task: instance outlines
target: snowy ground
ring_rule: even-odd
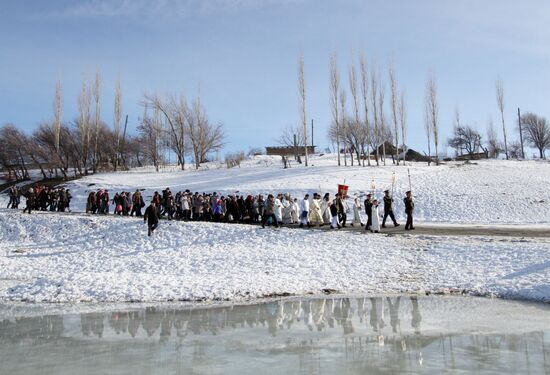
[[[0,218],[0,301],[66,302],[73,301],[155,301],[219,299],[240,300],[277,294],[320,294],[324,288],[344,293],[384,294],[406,292],[433,292],[464,291],[478,295],[489,295],[550,302],[550,240],[474,237],[392,236],[345,232],[284,229],[276,230],[240,225],[204,223],[163,222],[154,238],[147,238],[145,225],[139,219],[41,213],[30,215],[1,210]]]
[[[393,172],[396,177],[396,212],[402,220],[404,216],[402,199],[405,191],[410,189],[406,170],[410,169],[412,186],[416,200],[416,218],[420,221],[455,223],[538,223],[549,224],[550,218],[550,163],[539,161],[479,161],[469,165],[461,163],[451,163],[437,167],[429,167],[424,163],[414,163],[410,167],[394,166],[389,159],[386,167],[371,168],[353,167],[337,167],[334,154],[311,158],[312,167],[295,166],[289,169],[283,169],[279,157],[259,156],[244,162],[240,168],[226,169],[225,165],[212,163],[198,171],[192,170],[180,171],[175,166],[156,173],[148,168],[126,172],[101,174],[84,178],[68,184],[74,195],[73,210],[84,211],[86,198],[91,189],[107,188],[114,192],[123,190],[133,192],[137,188],[146,189],[145,196],[150,197],[155,192],[170,187],[173,192],[188,189],[194,192],[243,193],[289,193],[301,199],[305,193],[322,192],[336,193],[338,183],[344,182],[349,185],[352,196],[370,191],[374,180],[377,197],[381,198],[384,189],[391,189]]]
[[[155,239],[148,239],[144,225],[138,219],[40,213],[31,216],[0,209],[0,301],[110,301],[237,300],[281,294],[320,294],[324,288],[344,293],[382,294],[404,292],[464,290],[470,293],[550,302],[550,239],[477,236],[374,235],[352,232],[309,231],[288,229],[276,231],[247,226],[204,223],[163,222]],[[467,224],[482,223],[487,225],[524,224],[550,229],[550,163],[537,161],[480,161],[472,164],[450,163],[439,167],[416,164],[407,167],[389,165],[380,168],[336,167],[333,155],[311,158],[313,166],[282,169],[279,158],[262,156],[245,161],[240,168],[228,169],[213,162],[198,171],[169,168],[157,173],[148,168],[119,173],[99,174],[68,183],[74,197],[72,211],[84,211],[86,197],[91,189],[107,188],[112,191],[146,189],[145,196],[169,187],[174,191],[189,189],[197,192],[288,193],[300,198],[306,192],[335,192],[337,183],[347,182],[352,196],[369,191],[374,180],[377,195],[391,186],[392,174],[396,175],[396,211],[403,222],[402,196],[409,185],[407,173],[409,168],[416,201],[416,218],[418,222]],[[1,195],[0,203],[5,206],[7,196]]]

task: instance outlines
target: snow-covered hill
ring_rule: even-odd
[[[151,196],[155,192],[170,187],[173,192],[188,189],[194,192],[217,192],[223,194],[239,192],[243,194],[274,193],[288,193],[300,199],[305,193],[320,192],[336,193],[338,183],[345,183],[350,186],[350,196],[371,191],[374,182],[376,195],[380,198],[384,189],[391,189],[393,173],[396,178],[395,194],[396,200],[396,214],[404,218],[402,199],[409,188],[408,170],[410,171],[412,188],[416,199],[416,219],[422,221],[456,223],[550,223],[550,163],[538,161],[508,161],[498,160],[478,161],[470,164],[456,163],[429,167],[424,163],[413,163],[406,167],[392,165],[389,159],[386,167],[337,167],[334,155],[315,156],[311,160],[312,166],[307,168],[298,165],[284,170],[279,157],[258,156],[242,163],[240,168],[227,169],[223,164],[210,163],[205,169],[180,171],[174,166],[158,173],[149,168],[116,173],[100,174],[84,178],[68,184],[74,195],[73,209],[84,212],[86,197],[91,189],[107,188],[112,191],[135,191],[136,187],[146,189],[145,196]]]

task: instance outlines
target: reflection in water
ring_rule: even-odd
[[[521,372],[543,373],[550,372],[550,323],[548,306],[466,298],[419,298],[415,296],[396,297],[291,299],[253,305],[198,308],[151,307],[108,312],[0,319],[0,373],[31,373],[38,367],[45,373],[70,373],[84,365],[101,372],[125,366],[134,373],[184,372],[188,370],[207,373],[252,373],[254,369],[268,368],[272,372],[341,373],[420,371],[436,373],[446,369],[470,371]],[[530,325],[509,333],[510,324],[527,311],[538,316]],[[505,313],[497,314],[503,303]],[[157,364],[144,366],[147,360]]]

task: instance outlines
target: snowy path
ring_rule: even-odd
[[[386,228],[382,228],[380,234],[417,236],[419,235],[442,236],[489,236],[523,238],[550,238],[550,225],[542,224],[520,224],[516,225],[496,224],[487,225],[473,224],[437,224],[429,222],[416,222],[414,231],[405,231],[403,222],[399,227],[395,227],[390,223]],[[125,216],[121,216],[109,214],[104,216],[87,214],[83,212],[66,212],[62,213],[43,211],[34,211],[33,215],[75,216],[86,217],[99,217],[104,219],[121,220],[142,220],[141,218]],[[338,230],[332,230],[329,225],[319,226],[314,226],[310,228],[301,228],[295,224],[283,225],[284,228],[300,230],[313,230],[349,232],[356,232],[360,233],[371,234],[370,230],[365,233],[364,227],[357,225],[353,226],[349,224],[345,227]],[[13,211],[0,208],[0,212],[13,212]],[[260,224],[255,223],[253,224],[242,224],[245,225],[257,226]],[[163,218],[162,223],[170,221]],[[211,223],[215,225],[221,225],[224,223]]]
[[[332,290],[342,293],[382,294],[408,292],[446,293],[454,290],[479,295],[488,295],[550,302],[550,240],[546,238],[523,238],[475,236],[387,235],[363,235],[357,232],[282,229],[277,231],[236,224],[163,222],[153,238],[148,238],[143,222],[129,218],[109,218],[94,216],[46,214],[28,215],[12,212],[0,211],[0,301],[66,302],[93,301],[109,302],[138,301],[146,302],[188,300],[239,300],[283,294],[320,294],[324,290]]]

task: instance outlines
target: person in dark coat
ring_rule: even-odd
[[[34,206],[36,197],[33,188],[29,188],[28,192],[25,194],[26,200],[26,206],[23,212],[28,211],[29,214],[31,214],[31,211]]]
[[[411,190],[406,192],[406,197],[404,198],[405,208],[405,212],[407,216],[407,222],[406,220],[405,230],[413,230],[415,229],[413,225],[413,219],[414,203]]]
[[[365,230],[370,230],[370,228],[372,224],[372,209],[373,203],[371,194],[367,194],[367,197],[364,202],[365,211],[368,219],[367,218],[367,223],[365,227]]]
[[[261,224],[263,229],[264,227],[265,229],[265,225],[270,218],[271,218],[272,223],[277,229],[279,226],[277,219],[275,215],[275,199],[273,195],[269,194],[267,199],[265,203],[264,215],[263,215]]]
[[[158,227],[160,217],[160,213],[155,202],[153,201],[152,201],[145,211],[144,216],[144,222],[147,222],[148,226],[148,236],[151,236],[156,228]]]
[[[385,193],[383,200],[384,202],[384,214],[382,224],[382,228],[386,228],[385,223],[388,216],[390,217],[393,222],[395,228],[401,225],[397,223],[393,210],[393,198],[390,194],[389,190],[387,190],[383,192]]]

